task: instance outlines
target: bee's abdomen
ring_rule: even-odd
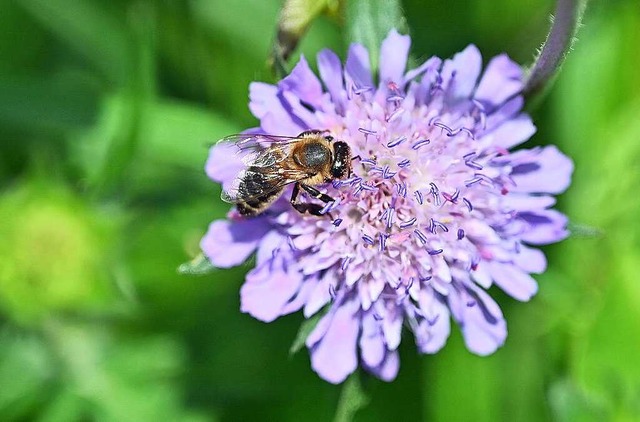
[[[239,189],[240,197],[247,198],[237,202],[237,209],[240,214],[249,216],[258,214],[271,204],[280,194],[282,189],[271,191],[274,181],[269,180],[264,174],[259,171],[248,171],[244,178],[240,184]]]

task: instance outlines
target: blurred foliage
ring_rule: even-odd
[[[218,201],[219,189],[202,173],[208,146],[220,137],[256,125],[247,108],[248,84],[254,80],[274,81],[267,63],[278,20],[280,1],[162,0],[5,0],[0,3],[0,237],[0,421],[148,421],[331,420],[341,399],[340,388],[322,382],[311,370],[306,352],[287,355],[303,317],[293,314],[267,326],[238,311],[238,290],[248,266],[201,276],[179,275],[175,268],[198,254],[198,241],[212,219],[224,217],[228,206]],[[355,416],[358,421],[415,420],[640,421],[640,286],[637,275],[640,258],[640,196],[640,80],[636,75],[640,56],[640,10],[636,0],[592,1],[577,43],[549,96],[533,112],[539,131],[530,144],[556,143],[576,160],[574,186],[560,198],[560,207],[575,223],[597,228],[601,235],[573,237],[548,249],[550,270],[540,277],[540,294],[529,304],[520,304],[495,291],[507,317],[510,333],[506,345],[490,358],[479,358],[466,351],[456,330],[441,354],[419,357],[408,335],[401,347],[401,370],[396,382],[389,384],[364,376],[361,383],[370,403]],[[402,4],[417,60],[433,54],[448,57],[469,43],[477,44],[486,57],[505,51],[524,65],[530,63],[548,28],[552,0],[479,0],[464,2],[405,0]],[[313,20],[288,66],[302,53],[313,63],[320,48],[333,48],[344,58],[349,34],[357,30],[338,16],[320,16]]]

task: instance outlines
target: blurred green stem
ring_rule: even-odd
[[[564,60],[571,49],[576,39],[575,36],[580,26],[583,14],[586,8],[587,0],[558,0],[550,31],[528,75],[523,91],[525,95],[530,96],[544,91],[549,85],[559,70]]]
[[[357,412],[368,405],[369,399],[363,391],[359,377],[359,371],[356,371],[347,378],[342,387],[342,390],[334,419],[334,422],[349,422],[354,420],[354,417]]]

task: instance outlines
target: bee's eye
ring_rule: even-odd
[[[332,136],[328,135],[324,137],[326,138],[325,139],[330,142],[333,142],[334,140],[334,138]]]

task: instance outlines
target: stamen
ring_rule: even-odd
[[[453,134],[453,130],[449,127],[443,123],[436,121],[437,122],[433,122],[432,125],[440,128],[445,131],[446,131],[448,136],[452,136]]]
[[[417,190],[413,192],[415,193],[414,194],[418,203],[421,205],[423,204],[423,197],[422,193],[418,190]]]
[[[385,249],[386,245],[386,241],[387,235],[380,233],[379,236],[379,252],[383,252]]]
[[[410,160],[408,159],[404,159],[396,164],[399,166],[397,167],[401,168],[405,168],[409,166],[410,164]]]
[[[439,189],[435,183],[431,182],[429,184],[431,188],[430,190],[432,194],[437,195],[439,193]]]
[[[407,140],[407,138],[403,136],[400,137],[394,140],[392,140],[387,143],[387,147],[392,148],[398,145],[399,145]]]
[[[407,190],[406,183],[402,182],[403,183],[399,183],[395,184],[396,191],[399,196],[406,197]]]
[[[345,257],[347,258],[344,258],[342,264],[341,263],[341,268],[343,271],[346,270],[346,269],[353,258],[349,257]]]
[[[383,320],[383,317],[381,316],[377,313],[373,313],[373,315],[372,315],[374,319],[374,320],[379,321]]]
[[[368,86],[364,86],[364,87],[357,89],[356,89],[352,92],[356,95],[360,95],[367,92],[371,91],[373,88]]]
[[[460,240],[464,238],[465,234],[464,230],[462,229],[458,229],[457,234],[457,239]]]
[[[463,197],[463,201],[467,207],[469,211],[469,212],[473,211],[473,207],[471,202],[468,199],[464,198]]]
[[[329,285],[329,291],[330,297],[335,301],[336,293],[335,289],[333,285]]]
[[[430,141],[429,139],[424,139],[416,142],[412,145],[412,149],[416,150],[423,146],[427,145],[431,142]]]
[[[371,159],[362,159],[361,158],[360,163],[365,164],[372,165],[372,166],[376,165],[376,164],[375,160]]]
[[[408,228],[409,227],[416,223],[417,219],[415,217],[401,223],[400,223],[399,227],[402,229]]]
[[[385,209],[383,213],[380,215],[379,219],[380,221],[385,220],[386,220],[387,216],[389,212],[389,208],[388,208],[386,209]]]
[[[437,255],[442,253],[443,251],[443,249],[438,249],[434,250],[430,250],[428,251],[429,255]]]
[[[376,165],[376,166],[371,167],[371,168],[369,171],[369,173],[374,174],[378,174],[376,173],[383,174],[384,172],[384,168],[381,167]]]
[[[341,222],[342,224],[343,219],[339,218],[338,218],[334,220],[332,224],[336,227],[340,226]]]
[[[362,236],[362,238],[366,244],[373,245],[375,243],[374,239],[370,236],[365,234],[365,235]]]
[[[375,186],[373,186],[366,182],[360,184],[361,188],[368,191],[376,191],[379,189]]]
[[[388,165],[386,165],[383,169],[382,177],[385,179],[389,179],[396,175],[397,173],[398,172],[391,171]]]
[[[407,292],[409,291],[412,286],[414,282],[414,278],[412,277],[410,277],[409,282],[405,290]]]
[[[483,168],[483,166],[476,162],[471,160],[466,160],[464,164],[471,168],[477,170],[482,170]]]
[[[479,183],[482,179],[481,177],[477,176],[474,177],[474,178],[467,180],[464,182],[466,187],[470,187],[477,183]]]
[[[434,219],[432,218],[430,218],[430,221],[428,229],[432,234],[436,234],[435,224],[434,223]]]
[[[297,249],[295,245],[291,236],[287,236],[287,243],[289,247],[292,251],[297,251]]]
[[[352,186],[359,184],[363,179],[360,177],[353,177],[349,183]]]
[[[402,108],[398,108],[386,118],[386,122],[390,123],[396,120],[403,112],[404,114],[404,109]]]
[[[426,244],[427,240],[427,238],[419,229],[415,229],[417,230],[414,230],[414,233],[423,245]]]
[[[392,227],[395,211],[395,209],[393,208],[389,208],[388,213],[386,220],[386,224],[388,229],[389,229]]]
[[[425,282],[430,280],[434,277],[430,276],[420,276],[419,279],[420,282]]]
[[[366,135],[374,135],[378,132],[371,130],[370,130],[363,128],[358,128],[358,131]]]
[[[435,228],[439,228],[445,232],[447,232],[449,231],[448,227],[444,224],[436,220],[432,219],[431,219],[434,225],[434,233],[436,233],[437,229]]]
[[[450,194],[446,192],[443,192],[441,193],[445,200],[455,204],[459,195],[460,191],[457,188],[453,195]]]
[[[394,102],[401,101],[405,98],[399,95],[394,95],[387,98],[388,103],[389,102]]]

